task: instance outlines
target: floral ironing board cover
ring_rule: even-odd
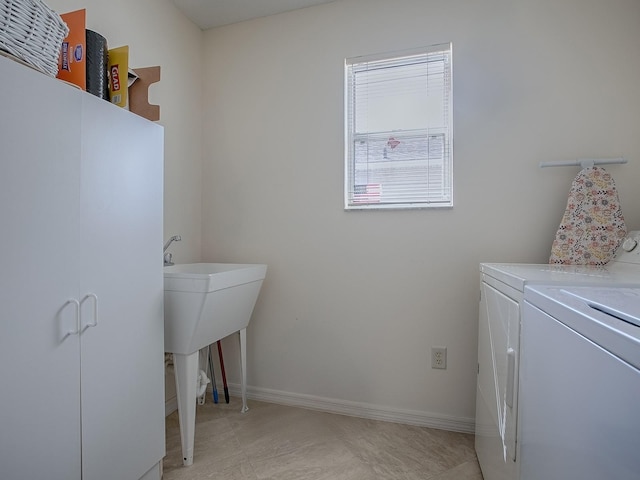
[[[612,259],[617,248],[626,235],[627,231],[614,181],[610,174],[602,168],[594,166],[583,169],[576,177],[572,183],[566,208],[551,248],[550,264],[583,265],[605,265]]]

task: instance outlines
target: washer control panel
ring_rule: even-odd
[[[631,263],[640,265],[640,231],[630,231],[619,247],[613,261],[618,262]]]
[[[626,237],[623,242],[622,245],[622,249],[627,252],[630,252],[634,250],[638,244],[638,241],[634,238],[630,237]]]

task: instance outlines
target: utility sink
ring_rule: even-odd
[[[247,327],[267,269],[267,265],[248,264],[195,263],[191,264],[180,264],[164,267],[165,314],[165,351],[176,354],[191,354],[231,334]]]
[[[242,413],[247,411],[246,396],[246,331],[268,266],[259,264],[193,263],[189,264],[178,264],[164,267],[164,302],[165,352],[173,353],[184,465],[191,465],[193,461],[193,448],[195,428],[195,414],[199,350],[231,334],[239,333],[241,364]]]

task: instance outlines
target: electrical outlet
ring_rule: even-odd
[[[434,369],[446,369],[447,361],[447,347],[432,347],[431,352],[431,367]]]

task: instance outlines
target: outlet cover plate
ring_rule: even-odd
[[[447,363],[447,347],[438,347],[434,346],[431,350],[431,367],[434,369],[446,369]]]

